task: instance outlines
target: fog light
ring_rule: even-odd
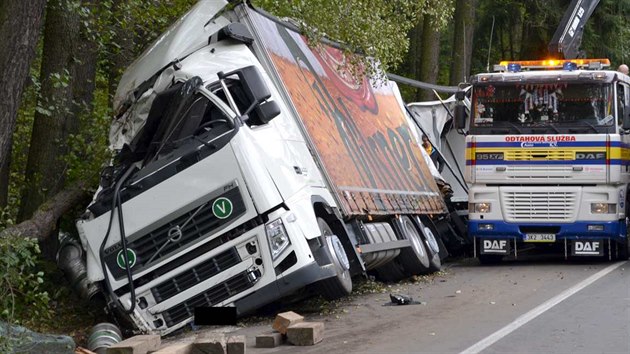
[[[484,230],[486,231],[495,229],[493,224],[478,224],[478,230]]]
[[[587,228],[588,231],[604,231],[604,225],[588,225]]]

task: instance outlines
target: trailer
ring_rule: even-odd
[[[335,43],[325,41],[312,48],[294,26],[242,3],[226,10],[227,1],[202,0],[160,38],[123,74],[114,101],[117,114],[110,131],[111,149],[117,154],[111,166],[104,168],[99,188],[77,228],[86,257],[88,283],[100,285],[110,308],[143,332],[168,334],[192,322],[196,308],[232,306],[240,316],[305,287],[312,287],[328,298],[338,298],[352,292],[352,275],[373,271],[388,280],[440,270],[441,262],[432,217],[447,214],[447,209],[425,161],[396,85],[391,82],[378,85],[367,77],[355,79],[344,69],[345,53]]]

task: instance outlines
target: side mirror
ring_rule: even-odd
[[[260,103],[271,97],[271,94],[258,68],[254,66],[248,66],[229,73],[224,74],[225,77],[236,74],[242,83],[244,92],[249,102],[256,103]]]
[[[454,109],[455,127],[457,130],[461,130],[465,129],[467,116],[466,109],[465,105],[461,102],[458,102]]]
[[[281,111],[279,106],[276,101],[269,101],[261,104],[251,113],[248,120],[246,121],[248,125],[263,125],[268,123],[274,118],[279,115]]]
[[[625,105],[623,113],[622,129],[625,131],[628,130],[630,130],[630,105]]]

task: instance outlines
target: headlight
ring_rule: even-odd
[[[281,219],[277,219],[267,224],[265,228],[267,237],[273,260],[275,260],[287,247],[290,243],[290,240],[287,234]]]
[[[473,203],[469,206],[469,210],[470,212],[479,213],[489,213],[491,210],[491,203],[485,202],[481,203]]]
[[[600,203],[591,203],[591,213],[596,214],[616,213],[616,204]]]

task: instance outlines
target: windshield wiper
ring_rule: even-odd
[[[558,134],[562,133],[560,131],[553,123],[549,122],[548,125],[550,127]]]
[[[504,122],[500,122],[500,123],[509,125],[510,126],[514,128],[519,134],[523,134],[523,133],[518,126],[511,122],[507,121],[502,121]]]
[[[582,123],[586,124],[588,126],[593,129],[593,130],[595,133],[599,133],[599,132],[595,126],[590,123],[586,121],[582,121]]]

